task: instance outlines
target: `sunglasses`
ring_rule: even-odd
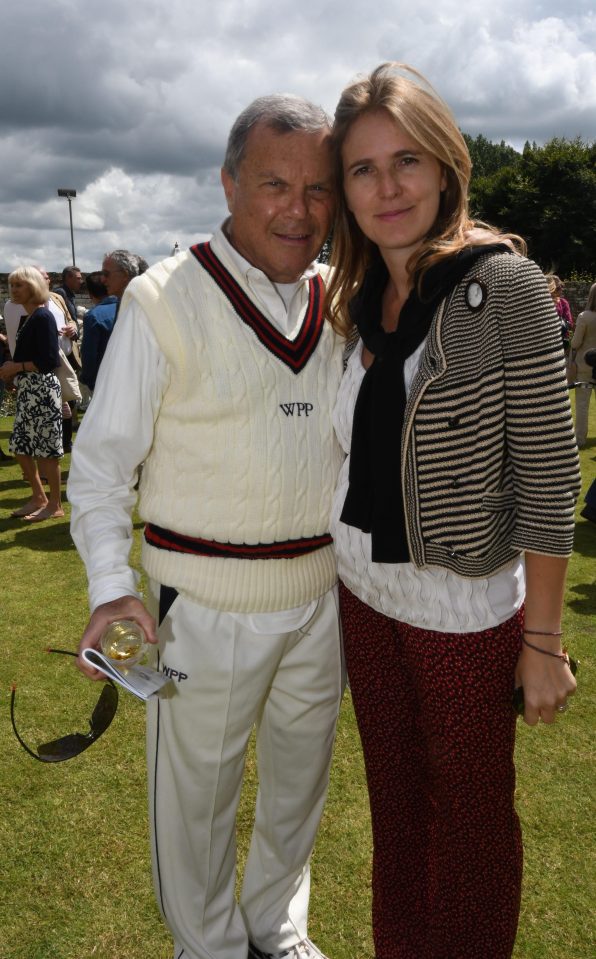
[[[15,709],[16,687],[13,683],[11,692],[10,713],[13,731],[19,743],[28,754],[38,761],[50,763],[60,762],[73,758],[91,746],[108,728],[116,712],[118,703],[118,691],[112,680],[107,679],[89,721],[90,730],[86,733],[73,733],[40,745],[35,753],[24,741],[17,730],[15,719]],[[70,651],[50,648],[46,652],[77,657],[78,653]]]

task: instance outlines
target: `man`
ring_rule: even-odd
[[[80,377],[81,382],[87,386],[91,392],[95,389],[95,382],[99,368],[115,323],[118,300],[115,295],[108,295],[106,286],[102,279],[103,274],[99,271],[87,274],[86,280],[87,290],[94,306],[87,312],[83,320],[83,336],[81,350],[82,371]]]
[[[50,299],[48,306],[58,320],[57,311],[63,310],[64,314],[62,326],[59,330],[61,347],[74,371],[77,377],[81,369],[81,361],[79,348],[80,328],[75,298],[80,291],[84,281],[81,271],[75,265],[65,266],[62,272],[62,284],[54,289],[50,294]],[[70,452],[72,448],[73,431],[77,428],[78,418],[77,405],[81,398],[75,401],[70,398],[66,406],[62,407],[64,411],[63,424],[63,436],[64,452]]]
[[[53,290],[62,297],[66,304],[70,315],[70,321],[73,328],[64,334],[73,339],[78,339],[78,331],[79,327],[75,299],[77,293],[79,293],[83,283],[83,278],[80,270],[75,266],[66,266],[62,272],[62,284]]]
[[[147,262],[141,257],[126,250],[115,250],[104,257],[101,274],[108,296],[116,298],[119,305],[123,294],[131,279],[145,272],[148,267]]]
[[[96,391],[77,440],[68,491],[73,513],[72,534],[88,569],[92,615],[80,648],[96,647],[107,624],[122,617],[137,620],[151,643],[159,642],[157,666],[173,679],[168,696],[148,705],[149,794],[155,888],[161,910],[174,935],[176,958],[208,959],[326,959],[308,937],[309,860],[326,795],[335,725],[343,687],[335,588],[336,570],[328,529],[330,504],[341,458],[332,430],[331,412],[342,369],[342,345],[322,318],[323,281],[314,260],[330,231],[334,202],[328,119],[322,110],[295,97],[264,97],[247,107],[232,128],[221,178],[231,216],[208,242],[158,264],[128,286]],[[255,823],[239,905],[235,901],[235,821],[248,739],[256,723],[259,780]],[[139,508],[146,525],[142,559],[149,578],[148,612],[140,600],[128,558],[136,467],[144,461]]]

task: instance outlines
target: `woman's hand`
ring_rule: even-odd
[[[524,644],[517,664],[515,686],[523,686],[524,698],[524,721],[529,725],[535,725],[540,720],[545,723],[553,723],[562,707],[566,706],[567,698],[575,692],[577,683],[569,668],[563,660],[555,656],[536,651]],[[532,637],[532,642],[537,646],[550,652],[561,652],[558,643],[549,642],[547,637]]]
[[[552,723],[562,707],[566,705],[567,697],[575,692],[576,682],[568,666],[557,654],[561,654],[561,613],[563,605],[567,559],[528,552],[525,555],[526,591],[524,628],[529,631],[525,637],[531,645],[523,644],[516,670],[516,686],[522,685],[524,692],[524,722],[533,726],[540,720],[546,723]],[[545,652],[536,651],[532,646]]]
[[[0,365],[0,379],[7,383],[11,381],[18,373],[22,372],[22,365],[11,360],[9,360]]]
[[[95,680],[105,679],[105,675],[87,664],[81,657],[82,651],[87,648],[99,649],[101,637],[108,626],[115,621],[125,619],[137,622],[144,631],[146,642],[154,644],[158,641],[155,626],[155,622],[139,598],[132,596],[125,596],[113,601],[102,604],[96,608],[91,617],[80,642],[77,663],[78,668],[88,677]]]

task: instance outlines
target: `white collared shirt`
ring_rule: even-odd
[[[109,342],[99,372],[92,400],[79,428],[74,446],[68,483],[68,497],[72,507],[71,530],[74,541],[86,566],[89,583],[89,602],[92,612],[98,605],[129,595],[138,596],[138,575],[129,565],[132,528],[131,513],[136,501],[135,485],[138,467],[148,455],[153,439],[153,430],[170,374],[169,366],[153,335],[138,303],[131,301],[122,309]],[[300,326],[302,313],[308,299],[308,285],[305,281],[317,273],[316,264],[311,265],[296,284],[284,285],[281,290],[233,248],[220,227],[210,242],[213,251],[229,271],[243,280],[254,300],[274,325],[289,339]],[[252,631],[259,633],[287,632],[300,628],[312,617],[317,600],[296,609],[262,614],[232,614]]]

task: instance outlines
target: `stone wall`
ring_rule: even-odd
[[[0,312],[9,296],[8,287],[8,273],[0,273]],[[89,309],[93,304],[86,292],[76,296],[76,302],[77,306],[82,306]],[[61,273],[49,273],[52,289],[61,284],[62,278]],[[1,318],[0,325],[3,325]]]

